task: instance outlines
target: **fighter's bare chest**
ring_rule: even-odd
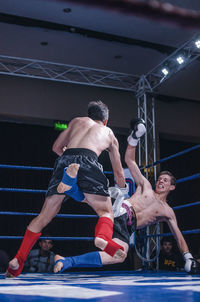
[[[156,221],[162,219],[165,215],[165,206],[162,201],[157,198],[154,194],[154,193],[149,194],[144,192],[141,197],[140,203],[141,201],[141,206],[143,209],[144,212],[145,210],[148,212],[148,216],[152,218],[152,219]]]

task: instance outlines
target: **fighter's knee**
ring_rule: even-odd
[[[118,259],[117,260],[118,263],[123,263],[127,257],[127,253],[125,251],[122,256]]]

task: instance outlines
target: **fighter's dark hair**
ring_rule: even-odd
[[[171,242],[169,243],[173,244],[173,239],[169,237],[163,237],[161,241],[160,242],[161,245],[165,244],[163,243],[166,242]]]
[[[173,174],[169,171],[161,171],[158,177],[165,174],[171,177],[171,185],[177,186],[176,185],[176,179]]]
[[[100,121],[105,122],[103,121],[108,120],[109,114],[109,110],[107,106],[101,101],[93,101],[88,104],[88,117],[92,118],[91,119]]]

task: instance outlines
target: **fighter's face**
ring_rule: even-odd
[[[167,254],[171,253],[172,249],[172,243],[170,242],[164,242],[162,246],[162,248],[163,252]]]
[[[165,174],[159,176],[157,181],[156,184],[156,193],[165,193],[163,192],[169,193],[170,191],[175,189],[175,186],[171,185],[171,177],[169,175]]]
[[[42,250],[47,252],[48,251],[52,248],[53,244],[54,243],[50,240],[43,240],[39,242],[39,244]]]

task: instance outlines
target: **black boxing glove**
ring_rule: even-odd
[[[141,118],[133,118],[130,123],[131,128],[132,132],[131,133],[127,139],[129,145],[133,146],[137,146],[138,142],[141,136],[142,137],[146,132],[146,128],[145,121]]]
[[[185,263],[184,267],[185,271],[189,273],[190,274],[200,274],[200,266],[199,262],[195,259],[193,257],[191,253],[187,252],[183,254],[183,257],[185,261]]]

